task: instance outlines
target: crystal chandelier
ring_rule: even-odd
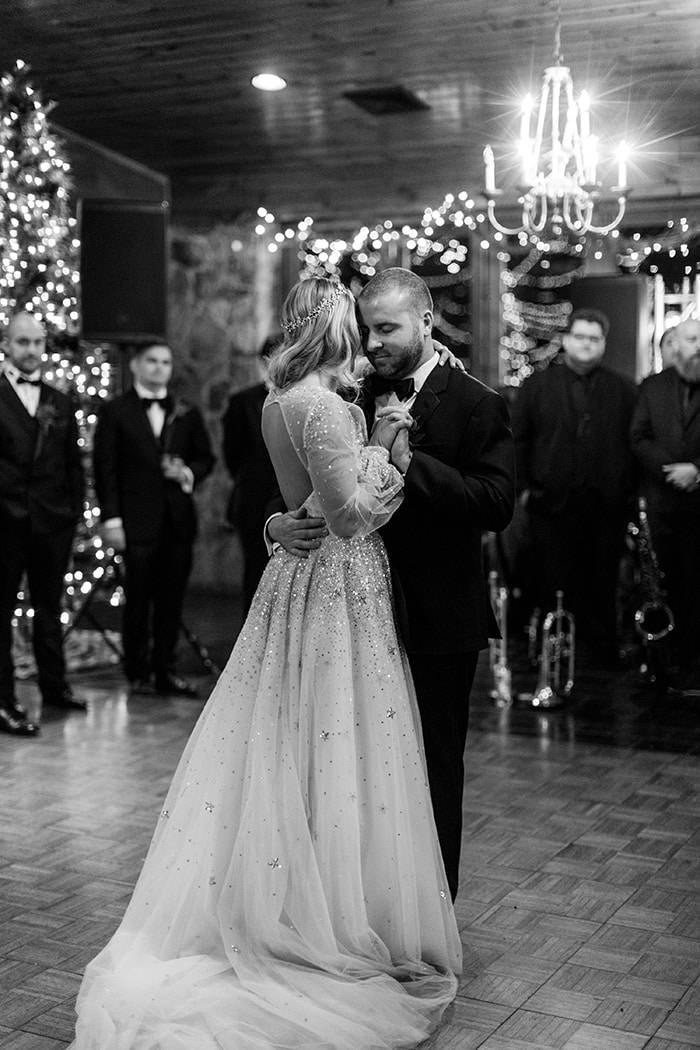
[[[496,203],[504,191],[496,188],[494,155],[490,144],[483,151],[485,170],[485,194],[490,223],[501,233],[511,235],[522,233],[541,235],[550,221],[553,232],[559,234],[566,228],[579,236],[588,233],[607,234],[619,224],[623,217],[629,192],[627,185],[627,148],[624,142],[619,145],[617,184],[611,191],[617,198],[617,214],[608,224],[594,225],[594,209],[601,195],[601,184],[597,181],[598,139],[590,130],[590,100],[586,91],[582,91],[576,103],[570,70],[563,63],[560,41],[560,22],[557,16],[554,56],[555,64],[545,69],[533,133],[533,100],[528,94],[523,103],[518,144],[520,157],[519,202],[522,207],[522,224],[518,227],[510,228],[500,223],[495,215]]]

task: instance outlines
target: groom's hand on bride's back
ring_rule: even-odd
[[[273,545],[279,544],[289,553],[302,558],[308,558],[310,551],[318,548],[323,538],[329,533],[323,518],[308,516],[306,509],[302,507],[297,510],[275,515],[267,523],[267,534]]]

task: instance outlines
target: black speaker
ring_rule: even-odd
[[[168,208],[166,203],[83,199],[79,205],[79,219],[81,266],[82,335],[85,339],[132,343],[165,338],[167,310],[167,240]]]
[[[650,299],[650,279],[643,275],[594,275],[580,278],[573,282],[567,291],[573,308],[594,308],[600,310],[608,317],[610,324],[604,360],[605,365],[637,382],[648,372]]]

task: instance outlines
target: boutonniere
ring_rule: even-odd
[[[57,406],[51,401],[40,401],[37,408],[35,418],[42,429],[48,431],[56,423],[58,416]]]
[[[37,442],[35,449],[35,459],[39,457],[45,442],[52,428],[56,424],[59,414],[56,405],[51,401],[40,401],[34,418],[39,425],[39,432]]]
[[[164,453],[168,454],[171,450],[172,428],[172,424],[189,413],[193,407],[186,402],[178,399],[174,403],[165,420],[162,437]]]
[[[186,402],[179,399],[174,402],[174,403],[172,408],[166,418],[165,422],[165,426],[168,426],[191,411],[191,406]]]
[[[408,433],[409,447],[412,448],[417,445],[420,444],[424,437],[424,432],[422,428],[423,424],[423,420],[420,414],[415,414],[412,413],[414,422]]]

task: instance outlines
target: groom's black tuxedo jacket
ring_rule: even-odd
[[[391,563],[398,614],[408,651],[423,654],[461,653],[483,648],[498,632],[488,596],[482,561],[482,532],[505,529],[513,514],[515,495],[514,451],[507,406],[502,397],[466,373],[446,365],[438,365],[430,372],[410,411],[417,423],[410,437],[413,455],[405,480],[403,504],[381,531]],[[375,411],[370,382],[363,393],[363,405],[370,431]]]
[[[196,512],[192,496],[184,492],[178,483],[165,479],[160,465],[164,452],[180,457],[193,472],[195,485],[210,473],[214,460],[204,422],[198,409],[184,402],[175,402],[167,407],[165,425],[160,438],[156,438],[141,400],[133,388],[102,407],[94,438],[94,459],[95,485],[103,521],[118,517],[122,519],[128,543],[155,543],[165,527],[175,537],[185,541],[194,540],[196,532]]]
[[[82,514],[83,476],[74,407],[69,397],[43,382],[40,386],[39,408],[36,417],[31,417],[5,375],[0,375],[0,527],[15,522],[30,521],[33,532],[46,533],[73,525]]]

